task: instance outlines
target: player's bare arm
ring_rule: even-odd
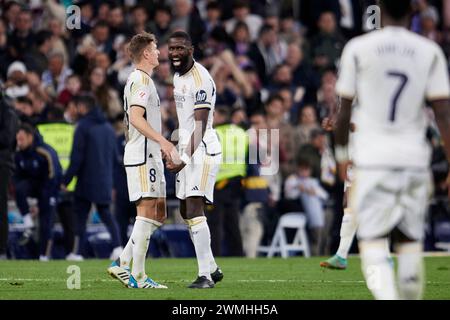
[[[199,109],[194,111],[194,117],[196,125],[194,130],[190,138],[188,145],[189,147],[185,150],[185,154],[190,158],[194,154],[201,142],[205,133],[210,109],[204,108],[206,109]],[[177,164],[170,162],[167,163],[167,168],[172,172],[176,173],[182,170],[186,164],[185,162],[181,161],[181,163]]]
[[[432,108],[435,114],[435,118],[441,134],[442,138],[444,141],[444,148],[446,153],[447,159],[450,163],[450,99],[443,99],[441,100],[436,100],[431,102]],[[446,182],[448,188],[450,185],[450,172],[448,176]],[[448,195],[450,199],[450,187],[449,189]]]
[[[348,146],[349,137],[349,133],[351,126],[350,119],[351,121],[352,107],[352,100],[342,97],[340,109],[337,116],[335,133],[336,149],[336,154],[335,154],[338,165],[339,176],[342,181],[346,180],[347,167],[349,163]]]
[[[131,106],[130,113],[130,123],[142,134],[149,139],[153,140],[160,144],[161,149],[163,156],[167,159],[171,159],[172,155],[171,154],[175,148],[172,143],[171,143],[166,139],[159,133],[154,130],[148,123],[144,117],[145,109],[139,106]]]

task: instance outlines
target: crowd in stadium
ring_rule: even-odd
[[[269,176],[260,175],[261,164],[238,165],[217,177],[214,207],[209,207],[207,213],[214,255],[256,256],[258,245],[270,242],[279,216],[286,212],[301,211],[306,213],[313,256],[329,254],[336,246],[343,209],[343,183],[338,179],[333,149],[333,135],[322,128],[322,121],[336,113],[339,101],[335,90],[340,55],[348,39],[368,31],[366,24],[367,8],[377,2],[369,0],[265,1],[151,0],[97,1],[44,0],[40,1],[2,1],[0,20],[0,81],[5,99],[20,120],[14,155],[3,143],[8,126],[4,109],[0,113],[0,167],[1,173],[0,256],[6,257],[8,232],[7,199],[16,201],[25,225],[33,225],[33,216],[49,214],[49,205],[32,205],[27,198],[35,198],[40,202],[55,201],[56,218],[64,227],[67,254],[72,253],[80,227],[78,211],[81,205],[102,204],[98,211],[110,232],[114,248],[126,244],[128,227],[135,208],[129,203],[124,169],[121,164],[125,140],[123,122],[123,90],[128,76],[134,68],[126,49],[132,36],[143,31],[154,33],[158,41],[160,65],[152,76],[160,98],[164,134],[168,139],[177,127],[176,106],[173,95],[172,73],[168,55],[167,39],[174,30],[185,30],[192,37],[195,59],[209,69],[217,88],[215,124],[218,131],[232,125],[244,129],[237,134],[245,135],[248,129],[279,129],[279,172]],[[412,0],[415,9],[410,29],[438,43],[450,58],[450,1]],[[104,167],[85,150],[71,149],[74,127],[84,117],[85,132],[89,133],[89,121],[104,121],[105,127],[96,146],[112,156],[119,153],[113,167]],[[446,195],[444,184],[448,167],[431,111],[429,137],[434,149],[432,166],[435,179],[435,200],[432,214],[448,216],[446,203],[439,202],[439,195]],[[98,115],[89,110],[80,113],[77,97],[88,93],[95,98]],[[78,152],[79,170],[88,170],[70,185],[75,169],[69,158]],[[167,172],[168,198],[175,198],[174,176]],[[40,232],[40,238],[48,238],[52,223],[45,229]],[[102,143],[113,135],[115,144]],[[40,255],[45,255],[47,247],[41,244]],[[83,145],[95,143],[88,137]],[[75,189],[74,183],[84,184]]]

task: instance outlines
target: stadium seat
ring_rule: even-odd
[[[289,252],[303,252],[304,257],[309,257],[311,256],[306,229],[306,218],[304,214],[300,212],[288,212],[280,217],[274,236],[271,242],[270,246],[260,246],[258,250],[260,252],[267,253],[267,257],[272,257],[279,252],[283,258],[289,257]],[[288,243],[285,228],[296,229],[296,232],[292,243]]]

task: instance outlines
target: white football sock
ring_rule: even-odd
[[[398,277],[400,297],[401,299],[414,300],[422,299],[424,282],[424,268],[422,256],[422,245],[418,242],[410,242],[396,245],[396,250],[398,254]]]
[[[350,248],[353,242],[354,237],[357,229],[357,224],[355,215],[350,212],[350,209],[346,208],[344,211],[344,215],[342,219],[341,227],[340,232],[340,240],[339,247],[336,254],[342,258],[347,259]]]
[[[214,261],[210,244],[211,244],[211,240],[209,227],[206,220],[205,215],[200,217],[196,217],[192,219],[187,220],[187,222],[191,231],[193,243],[195,248],[199,270],[198,275],[200,276],[204,276],[211,280],[211,275],[212,261]]]
[[[389,260],[388,252],[386,250],[386,239],[381,239],[360,241],[361,262],[363,274],[364,274],[368,288],[369,288],[374,296],[378,300],[394,300],[398,299],[398,294],[395,285],[395,279],[393,267]]]
[[[145,268],[145,260],[151,236],[156,229],[161,226],[161,223],[154,220],[139,216],[137,216],[133,229],[131,239],[133,244],[132,247],[133,255],[132,274],[136,281],[142,281],[146,279]]]
[[[212,250],[210,250],[210,273],[212,273],[216,271],[218,267],[215,261],[214,257],[212,253]],[[190,238],[193,243],[194,243],[194,241],[191,228],[189,227],[188,227]],[[186,219],[185,221],[188,226],[189,226],[189,220]],[[209,232],[209,227],[208,230]]]
[[[133,256],[133,245],[132,240],[134,233],[134,228],[133,226],[133,231],[128,241],[119,258],[120,260],[120,267],[129,267]]]

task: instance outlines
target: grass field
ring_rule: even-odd
[[[195,279],[197,266],[195,259],[163,259],[147,260],[147,273],[155,279],[168,286],[168,290],[138,290],[126,289],[116,280],[110,278],[106,271],[109,261],[105,260],[89,260],[82,262],[53,261],[49,262],[27,261],[0,261],[0,299],[116,299],[203,300],[207,299],[228,300],[265,300],[269,299],[280,300],[305,299],[372,299],[361,274],[359,257],[350,257],[349,268],[343,271],[321,269],[318,265],[321,258],[304,259],[300,257],[287,259],[276,258],[272,259],[261,258],[255,259],[222,258],[217,260],[225,275],[224,280],[211,290],[194,290],[185,288]],[[450,257],[425,257],[427,277],[425,299],[450,299]],[[79,266],[81,273],[81,290],[68,290],[66,282],[69,276],[66,269],[71,265]]]

